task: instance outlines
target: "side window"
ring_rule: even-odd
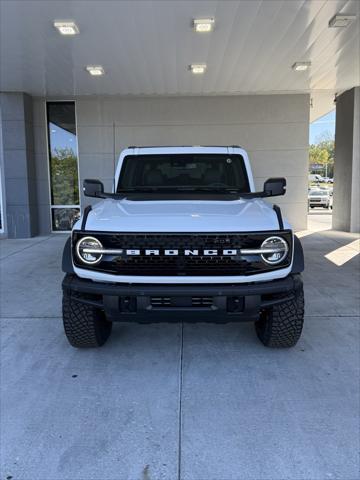
[[[75,102],[47,102],[47,118],[49,161],[51,204],[51,218],[53,231],[66,231],[71,230],[73,224],[80,216],[79,186],[78,165],[78,155],[75,110]]]

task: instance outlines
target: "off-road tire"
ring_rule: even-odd
[[[301,335],[304,319],[304,296],[302,286],[299,286],[297,290],[293,292],[293,299],[287,301],[283,303],[276,304],[262,312],[259,321],[255,322],[255,327],[257,335],[260,340],[265,346],[275,348],[286,348],[293,347],[298,341]],[[283,295],[288,297],[288,294]]]
[[[103,311],[93,306],[81,303],[64,291],[63,294],[63,323],[66,336],[69,342],[73,347],[82,348],[100,347],[107,341],[112,329],[112,322],[107,321]]]

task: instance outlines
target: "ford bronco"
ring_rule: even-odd
[[[129,147],[122,152],[117,165],[112,192],[106,193],[99,180],[84,180],[84,195],[101,201],[85,208],[81,218],[76,222],[64,249],[62,267],[66,275],[63,281],[63,319],[66,336],[73,347],[95,347],[103,345],[111,333],[113,321],[134,322],[230,322],[253,321],[257,335],[263,344],[270,347],[290,347],[295,345],[301,334],[304,315],[304,301],[301,274],[304,268],[303,252],[300,242],[282,216],[280,208],[263,199],[286,194],[285,178],[272,178],[266,181],[262,191],[256,192],[247,152],[239,147],[192,147]]]

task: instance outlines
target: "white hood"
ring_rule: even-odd
[[[106,199],[95,205],[89,214],[86,223],[86,231],[132,232],[246,232],[278,230],[279,226],[277,216],[271,204],[259,199],[247,200],[240,199],[232,201],[132,201],[127,199],[121,200]],[[79,220],[74,228],[79,229],[81,224]],[[284,222],[285,229],[291,227]]]

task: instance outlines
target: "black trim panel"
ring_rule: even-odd
[[[82,219],[81,229],[84,230],[86,230],[86,222],[89,214],[93,206],[89,205],[85,207]]]
[[[305,267],[304,261],[304,257],[303,248],[301,243],[299,239],[295,234],[294,237],[294,252],[292,269],[291,273],[295,274],[303,272]]]
[[[282,231],[284,230],[284,226],[283,221],[281,210],[279,206],[274,204],[273,207],[274,210],[277,216],[278,221],[279,225],[279,229]]]
[[[62,261],[62,270],[64,273],[68,273],[73,274],[74,272],[72,261],[71,244],[71,237],[70,235],[66,242],[63,250]]]

